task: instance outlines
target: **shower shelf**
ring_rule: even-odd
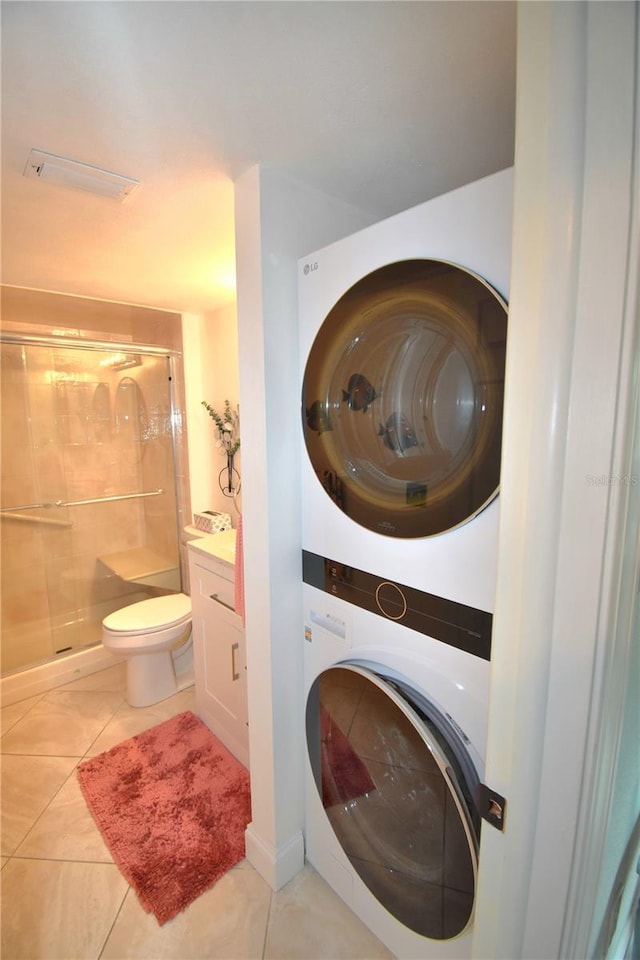
[[[180,590],[180,574],[178,565],[176,561],[161,555],[148,547],[138,547],[99,556],[98,560],[120,579],[130,582],[163,587]]]

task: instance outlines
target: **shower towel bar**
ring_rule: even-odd
[[[38,509],[47,509],[54,505],[50,503],[40,503],[38,504],[23,505],[17,506],[5,507],[0,509],[0,513],[5,513],[19,511],[23,510]]]
[[[154,491],[117,495],[88,499],[72,501],[66,501],[58,500],[53,503],[42,503],[1,508],[0,513],[13,512],[22,510],[39,509],[49,509],[53,507],[68,507],[139,498],[157,496],[163,494],[164,490],[161,488]]]
[[[63,502],[64,501],[56,501],[54,506],[61,507],[69,507],[90,504],[129,499],[142,498],[156,496],[163,494],[164,490],[160,488],[154,491],[109,496],[97,498]]]

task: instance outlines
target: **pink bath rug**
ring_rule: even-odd
[[[251,819],[249,773],[192,712],[186,711],[78,765],[78,778],[89,808],[119,869],[136,893],[144,909],[154,914],[161,926],[175,916],[209,888],[245,855],[244,831]]]

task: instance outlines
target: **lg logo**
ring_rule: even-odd
[[[318,262],[313,262],[311,263],[307,263],[304,265],[303,272],[305,276],[309,275],[310,273],[318,270]]]

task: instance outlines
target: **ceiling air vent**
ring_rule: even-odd
[[[23,172],[25,177],[36,178],[63,186],[84,190],[99,195],[122,201],[128,197],[139,184],[139,181],[76,161],[51,154],[38,150],[32,149]]]

